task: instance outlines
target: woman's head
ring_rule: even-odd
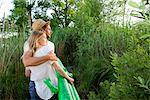
[[[49,22],[45,22],[45,21],[41,19],[37,19],[37,21],[36,19],[32,25],[32,29],[33,31],[37,31],[41,30],[39,31],[44,30],[46,33],[47,37],[50,37],[52,33],[51,30],[51,26],[50,28]]]
[[[43,46],[47,44],[47,38],[45,32],[46,31],[33,31],[29,38],[28,43],[29,41],[29,46],[30,50],[34,51],[33,52],[33,54],[36,50],[36,48],[40,47],[38,46]]]

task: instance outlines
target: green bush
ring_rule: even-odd
[[[110,87],[111,85],[108,80],[104,80],[106,81],[100,83],[99,86],[100,90],[99,88],[99,91],[94,92],[96,91],[90,91],[88,97],[89,100],[108,100],[109,99],[109,95],[108,97],[110,91]],[[97,92],[97,93],[96,94],[96,92]]]
[[[113,54],[112,59],[112,65],[114,66],[115,72],[116,82],[113,83],[110,89],[110,93],[109,95],[111,98],[111,100],[149,100],[150,98],[150,60],[149,51],[150,50],[146,49],[150,47],[149,42],[150,44],[149,38],[147,38],[143,41],[142,39],[139,39],[138,40],[140,32],[138,35],[135,35],[131,36],[131,41],[130,45],[129,50],[119,57],[117,54]]]

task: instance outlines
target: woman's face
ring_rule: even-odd
[[[46,32],[47,37],[51,37],[51,33],[52,34],[50,25],[48,25],[45,30]]]

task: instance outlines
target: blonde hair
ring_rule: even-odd
[[[45,31],[33,31],[28,40],[29,46],[29,48],[32,52],[34,54],[36,50],[36,43],[43,34],[45,34]]]

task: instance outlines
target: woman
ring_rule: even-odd
[[[68,76],[60,67],[57,61],[48,61],[44,63],[37,66],[38,67],[33,67],[31,66],[29,67],[31,71],[30,83],[33,82],[35,83],[36,91],[39,97],[43,99],[49,99],[51,98],[53,94],[44,82],[44,80],[48,79],[49,77],[52,83],[55,87],[58,87],[58,81],[55,70],[62,76],[68,80],[69,80],[70,83],[73,83],[74,81],[74,79]],[[38,57],[44,56],[49,52],[54,52],[54,44],[52,42],[48,41],[46,35],[44,31],[34,31],[31,35],[29,39],[29,47],[32,52],[33,52],[33,56]],[[32,90],[30,90],[31,95],[32,94]]]

